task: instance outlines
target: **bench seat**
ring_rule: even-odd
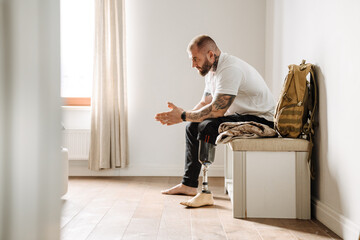
[[[230,146],[233,151],[263,151],[280,152],[284,151],[284,152],[288,151],[293,152],[293,151],[298,152],[307,152],[310,148],[312,144],[308,141],[303,139],[283,138],[255,138],[253,139],[236,139],[229,143]]]

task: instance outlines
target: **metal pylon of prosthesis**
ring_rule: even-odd
[[[214,162],[215,154],[215,149],[216,145],[210,143],[205,141],[200,141],[200,148],[199,161],[203,166],[203,175],[202,192],[205,193],[211,193],[211,192],[208,187],[208,179],[207,175],[209,166]]]

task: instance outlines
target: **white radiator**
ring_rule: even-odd
[[[63,137],[63,147],[67,148],[68,150],[69,160],[88,160],[90,141],[90,130],[88,129],[67,129],[62,131]]]

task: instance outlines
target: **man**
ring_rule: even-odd
[[[184,205],[196,207],[213,204],[212,195],[197,194],[198,180],[202,162],[204,164],[205,160],[199,158],[199,145],[200,147],[200,152],[208,152],[204,158],[211,164],[214,153],[216,137],[218,136],[218,128],[221,123],[226,122],[234,122],[255,121],[273,127],[273,116],[275,107],[275,103],[272,95],[266,84],[260,74],[250,65],[238,58],[222,52],[220,50],[213,39],[206,35],[202,35],[194,38],[189,44],[188,49],[189,56],[192,61],[192,67],[197,69],[200,75],[205,77],[206,84],[203,97],[199,103],[190,111],[185,111],[181,108],[169,102],[168,106],[172,111],[156,114],[155,119],[165,125],[172,125],[186,121],[190,122],[186,127],[186,145],[185,172],[181,183],[161,193],[166,194],[183,194],[192,196],[196,195],[194,198],[187,202],[180,203]],[[203,193],[209,193],[206,181],[205,192],[203,182]]]

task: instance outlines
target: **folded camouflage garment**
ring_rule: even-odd
[[[252,138],[273,137],[277,137],[277,134],[275,130],[264,124],[259,123],[251,121],[246,122],[225,122],[220,125],[218,131],[219,131],[219,135],[216,140],[216,144],[221,144],[219,143],[225,144],[235,139],[244,138]]]

